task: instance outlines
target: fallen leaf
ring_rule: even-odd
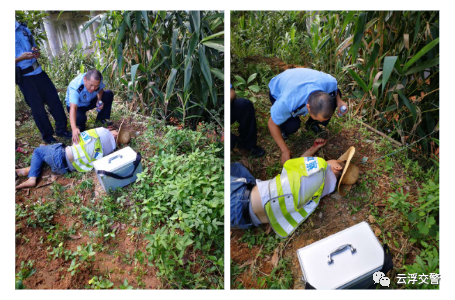
[[[279,248],[277,247],[275,250],[274,254],[271,260],[271,264],[273,268],[276,268],[277,265],[279,260],[278,252]]]
[[[381,234],[381,230],[378,228],[376,228],[375,231],[376,236],[379,236]]]
[[[74,240],[80,239],[81,237],[81,235],[70,235],[70,238]]]
[[[251,258],[249,259],[245,262],[239,267],[240,269],[248,265],[250,265],[255,261],[253,260],[255,259]]]
[[[375,216],[369,215],[369,222],[371,223],[375,223],[376,221],[374,217]]]

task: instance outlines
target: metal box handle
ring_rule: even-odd
[[[109,165],[114,159],[118,158],[122,158],[124,156],[120,155],[117,155],[113,157],[108,160]]]
[[[357,251],[356,250],[351,244],[345,244],[331,251],[328,256],[328,264],[332,264],[333,262],[332,255],[333,255],[337,254],[341,252],[349,246],[352,254]]]

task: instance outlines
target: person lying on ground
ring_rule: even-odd
[[[301,122],[299,116],[310,115],[305,125],[308,131],[311,129],[314,133],[318,134],[323,131],[319,125],[327,126],[336,108],[338,108],[340,115],[344,115],[348,110],[347,104],[341,100],[341,93],[337,86],[337,81],[333,76],[315,70],[304,68],[296,68],[287,70],[273,78],[269,84],[269,96],[272,106],[270,111],[271,115],[268,122],[269,131],[282,152],[281,163],[284,164],[287,160],[291,158],[291,153],[285,142],[291,134],[295,133],[300,127]],[[345,111],[341,110],[343,106],[347,107]]]
[[[350,162],[356,150],[352,147],[337,160],[327,160],[313,156],[327,141],[323,139],[316,139],[313,146],[309,149],[299,158],[289,160],[285,163],[281,174],[270,180],[263,181],[255,179],[245,167],[238,163],[231,164],[230,201],[230,228],[246,229],[263,224],[270,223],[275,232],[281,237],[287,237],[314,211],[323,197],[335,191],[338,182],[338,192],[344,197],[358,178],[359,168]]]
[[[244,149],[249,152],[252,157],[261,157],[265,155],[265,150],[261,147],[257,145],[257,129],[254,105],[249,100],[236,97],[236,94],[231,84],[230,94],[231,104],[231,111],[230,115],[231,121],[231,125],[238,121],[239,125],[239,136],[234,135],[231,131],[231,152],[236,147],[240,149]]]
[[[16,189],[28,188],[36,186],[38,176],[41,174],[43,163],[48,164],[54,173],[61,175],[71,171],[87,172],[93,169],[92,162],[103,157],[113,152],[116,147],[116,138],[117,140],[117,146],[120,142],[125,145],[129,140],[129,132],[125,131],[120,128],[119,132],[115,130],[109,130],[100,126],[99,128],[88,130],[79,134],[79,143],[71,146],[66,146],[61,143],[45,146],[41,146],[35,149],[32,156],[30,167],[18,169],[16,169],[17,176],[29,176],[28,180],[18,185]],[[125,140],[124,136],[128,138]]]

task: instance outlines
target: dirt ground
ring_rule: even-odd
[[[375,133],[370,132],[357,121],[333,116],[327,130],[328,143],[315,154],[327,160],[336,159],[344,153],[350,146],[354,146],[356,151],[352,161],[360,168],[360,177],[347,196],[342,197],[336,192],[324,197],[315,211],[290,237],[281,241],[274,252],[264,252],[263,245],[251,245],[241,240],[247,235],[252,234],[260,236],[260,229],[246,232],[242,230],[231,230],[230,249],[232,262],[245,269],[239,275],[231,279],[231,285],[241,284],[245,288],[266,288],[267,284],[261,287],[257,277],[269,277],[280,259],[290,259],[294,289],[303,289],[304,285],[301,280],[302,274],[296,253],[299,249],[363,221],[368,222],[382,244],[387,243],[392,253],[394,266],[389,278],[394,278],[398,269],[405,263],[413,263],[417,248],[408,242],[401,228],[402,217],[386,205],[389,193],[396,192],[399,186],[409,195],[406,201],[413,202],[417,199],[418,183],[407,178],[402,166],[394,161],[394,167],[384,172],[384,160],[372,161],[383,155],[380,151],[385,140]],[[258,126],[258,144],[266,150],[266,155],[258,159],[251,158],[242,150],[234,149],[231,153],[231,162],[239,162],[246,166],[255,178],[263,180],[271,179],[281,172],[280,156],[281,152],[268,131],[267,124],[270,114],[270,102],[265,92],[254,104]],[[303,124],[307,117],[302,117],[302,125],[298,132],[292,136],[286,142],[294,157],[298,157],[313,144],[315,138],[313,133],[306,132]],[[244,60],[252,62],[265,62],[279,67],[283,71],[297,66],[287,66],[275,58],[265,58],[253,57]],[[274,236],[270,228],[263,225],[263,230]],[[366,164],[361,163],[362,157],[369,157]]]

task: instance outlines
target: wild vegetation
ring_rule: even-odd
[[[109,193],[103,191],[94,173],[69,173],[63,176],[53,176],[46,167],[36,188],[18,191],[16,195],[16,288],[39,288],[134,289],[139,288],[170,289],[222,289],[224,285],[224,212],[223,145],[219,133],[223,131],[223,78],[216,76],[223,73],[223,46],[219,38],[223,33],[223,14],[212,12],[106,12],[97,35],[98,52],[88,54],[80,45],[63,47],[62,55],[49,61],[43,52],[40,62],[57,88],[60,98],[64,101],[67,84],[79,74],[93,68],[102,71],[108,88],[114,91],[115,96],[111,118],[113,127],[118,128],[121,122],[132,132],[133,138],[129,146],[142,154],[143,171],[136,182],[122,189]],[[16,167],[29,166],[34,148],[40,145],[40,135],[27,107],[17,91],[16,108],[16,145],[22,149],[16,153]],[[89,112],[87,128],[94,128],[96,112]]]
[[[344,101],[349,102],[350,110],[344,118],[333,117],[328,127],[329,143],[317,155],[327,159],[336,159],[350,146],[356,146],[355,163],[361,166],[361,177],[348,197],[326,196],[315,212],[288,240],[277,239],[266,227],[245,232],[234,231],[231,237],[231,286],[238,288],[303,288],[300,281],[301,273],[295,250],[362,221],[368,221],[381,242],[390,245],[395,268],[389,275],[393,288],[439,288],[430,284],[396,284],[397,274],[422,274],[439,273],[439,23],[439,13],[431,11],[388,11],[310,12],[278,11],[273,12],[235,11],[231,13],[231,81],[238,96],[248,98],[254,103],[258,125],[258,144],[264,147],[267,153],[266,157],[254,160],[243,157],[240,152],[233,151],[231,161],[240,161],[247,166],[255,177],[263,180],[272,178],[280,172],[279,151],[267,129],[267,121],[270,115],[270,102],[268,98],[268,84],[270,79],[289,68],[306,67],[329,73],[337,79]],[[287,142],[294,155],[299,155],[312,145],[314,134],[302,129]],[[391,137],[395,142],[383,138],[375,132],[369,131],[365,124]],[[362,157],[368,157],[367,164],[361,164]]]

